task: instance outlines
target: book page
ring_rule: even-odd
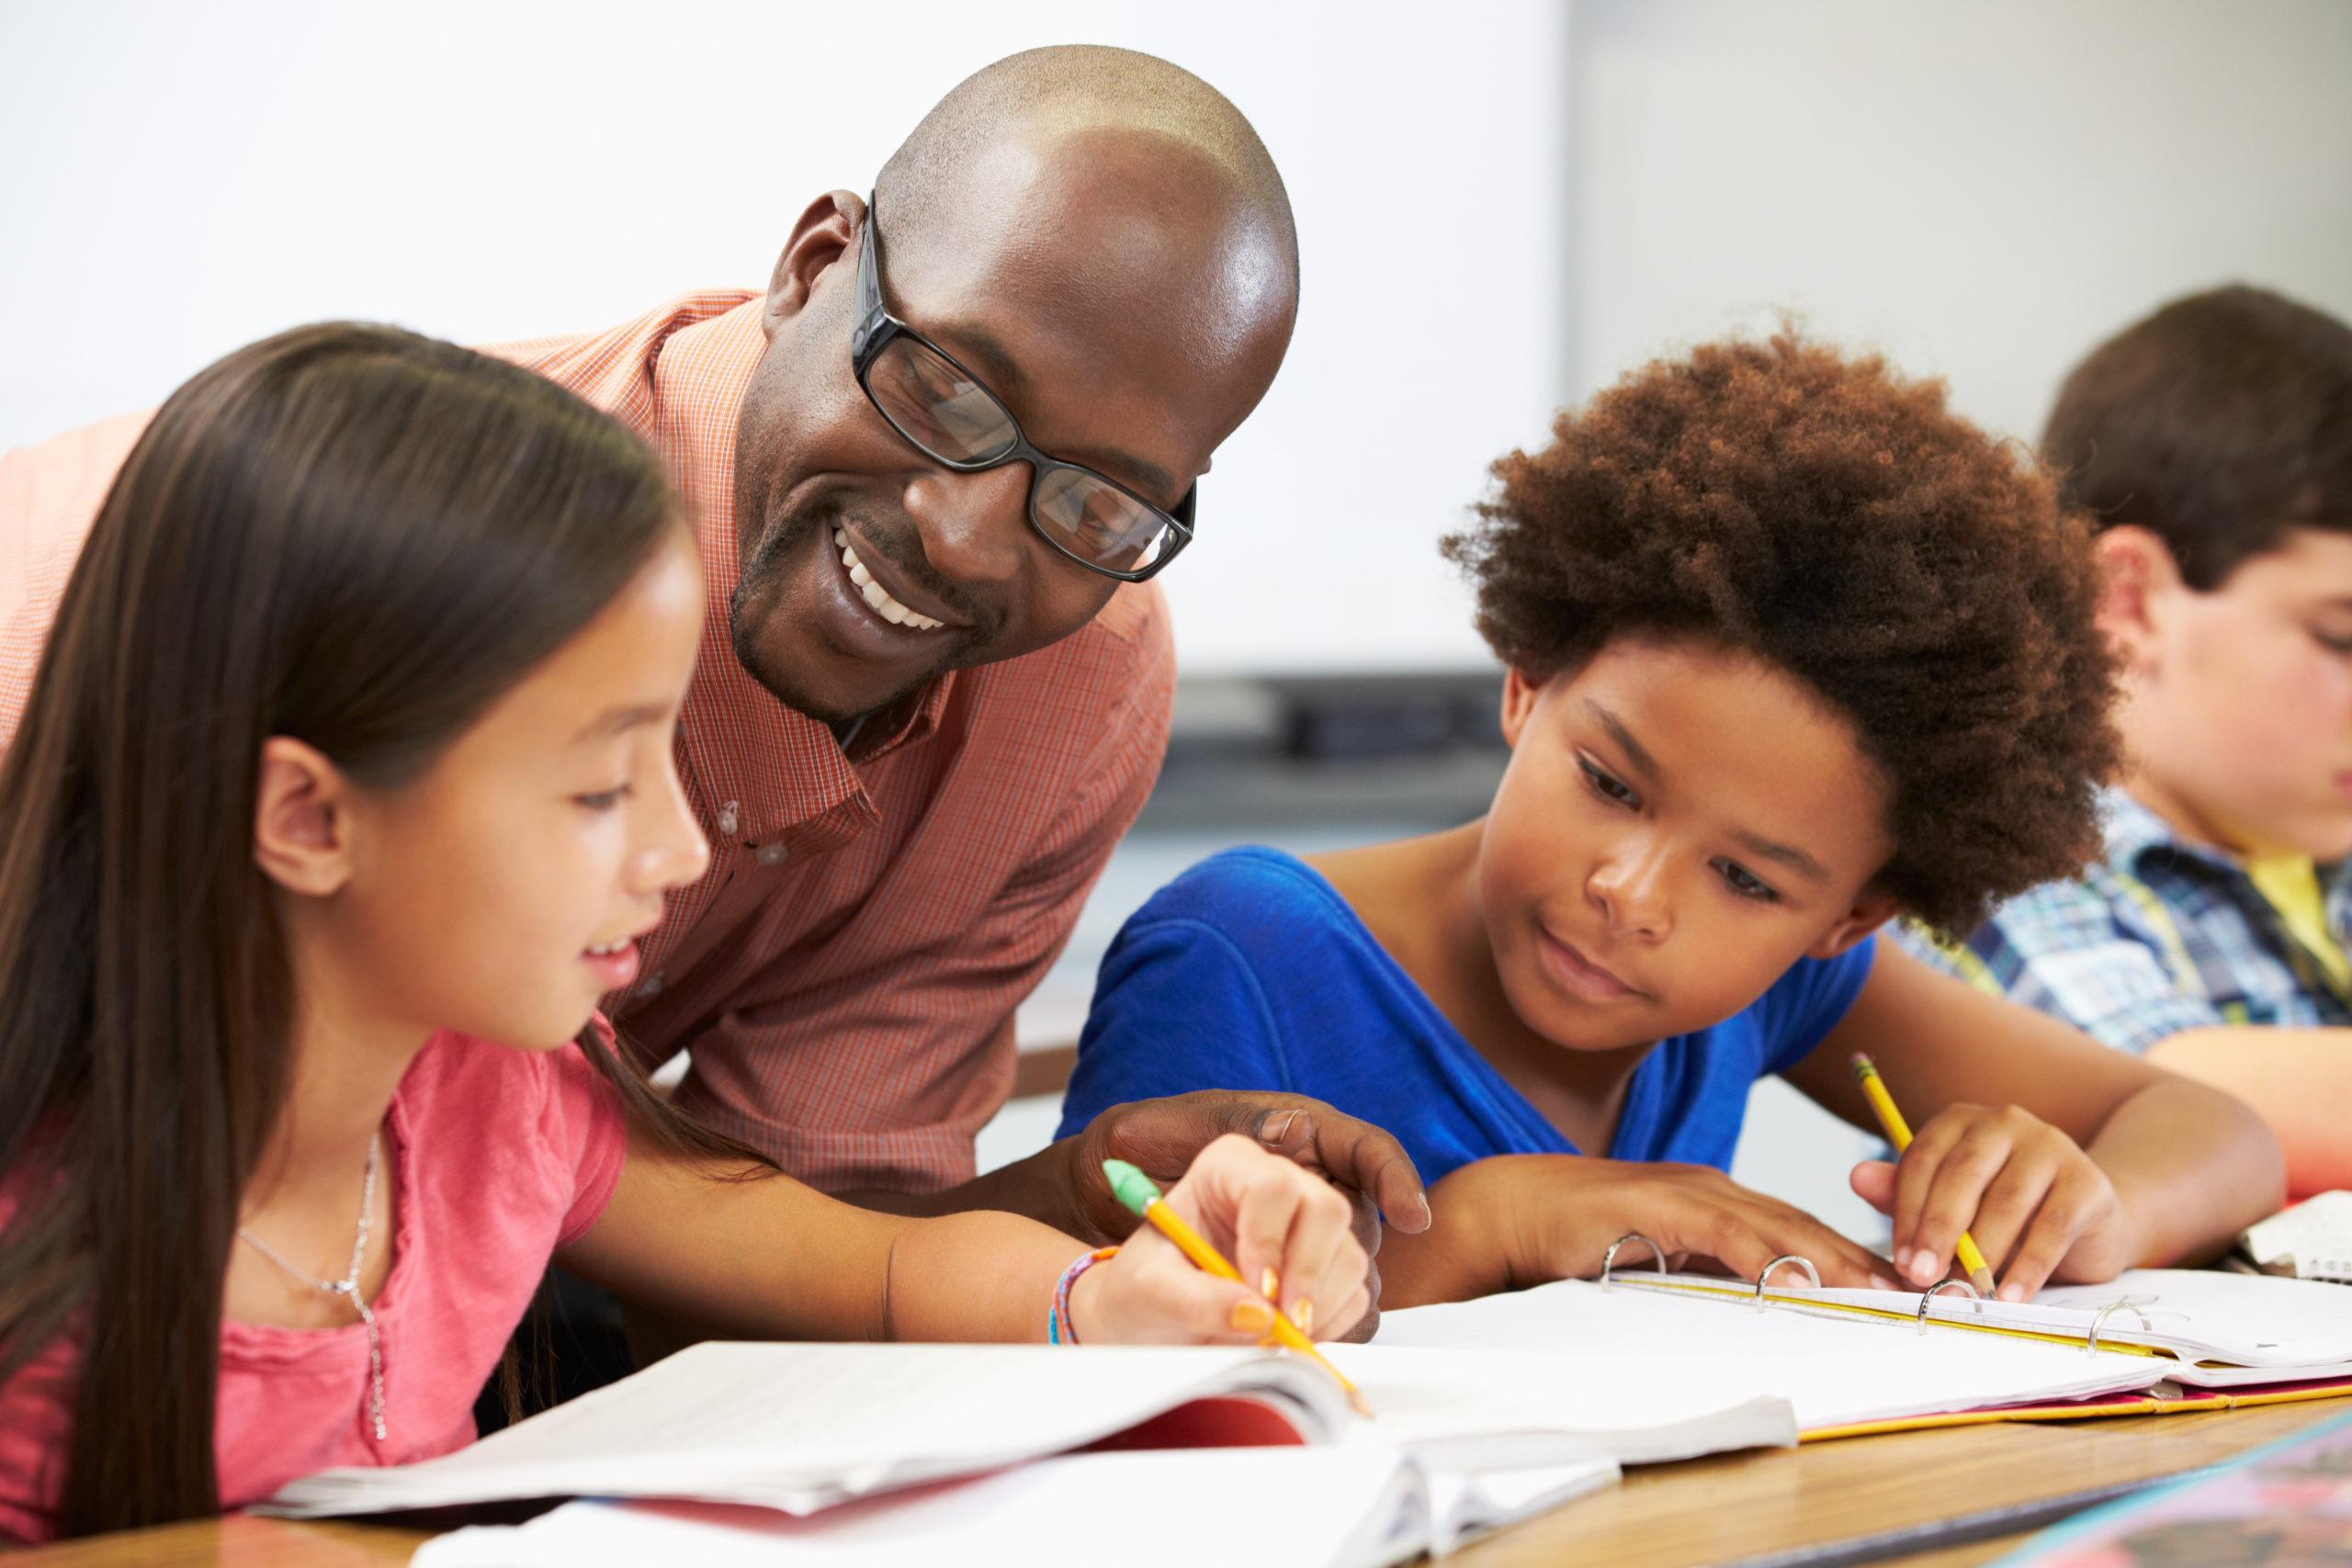
[[[1103,1555],[1119,1562],[1211,1561],[1222,1555],[1300,1568],[1374,1568],[1416,1558],[1433,1544],[1430,1492],[1420,1472],[1396,1450],[1352,1445],[1335,1449],[1158,1450],[1069,1456],[843,1505],[805,1518],[756,1508],[693,1503],[572,1503],[519,1527],[472,1528],[428,1541],[413,1559],[414,1568],[632,1568],[647,1563],[692,1563],[696,1568],[764,1568],[776,1563],[887,1568],[935,1568],[942,1563],[1048,1562],[1057,1555]],[[1453,1500],[1474,1523],[1510,1511],[1457,1495]],[[1553,1491],[1596,1478],[1581,1474],[1553,1481]],[[1164,1514],[1158,1500],[1182,1500],[1183,1515]]]
[[[1574,1393],[1591,1411],[1642,1408],[1642,1401],[1671,1407],[1777,1396],[1792,1402],[1801,1429],[2144,1389],[2161,1379],[2173,1363],[1989,1335],[1920,1332],[1909,1322],[1826,1315],[1708,1297],[1687,1298],[1655,1290],[1570,1280],[1480,1300],[1385,1314],[1376,1345],[1541,1351],[1543,1377]]]
[[[1281,1401],[1304,1436],[1321,1441],[1352,1420],[1328,1375],[1310,1364],[1249,1348],[1224,1349],[922,1345],[705,1344],[441,1458],[399,1468],[334,1470],[291,1483],[270,1501],[269,1511],[298,1514],[372,1511],[551,1495],[690,1496],[805,1511],[886,1487],[981,1470],[1079,1447],[1205,1394],[1260,1393]]]

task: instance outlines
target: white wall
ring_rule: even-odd
[[[1203,73],[1252,116],[1289,178],[1306,246],[1305,305],[1289,366],[1204,487],[1202,541],[1169,580],[1187,667],[1199,671],[1481,663],[1463,594],[1432,545],[1479,493],[1492,456],[1543,435],[1551,410],[1660,351],[1793,306],[1826,334],[1883,344],[1905,366],[1947,375],[1964,412],[2030,434],[2064,366],[2099,336],[2167,296],[2229,277],[2255,278],[2352,314],[2352,7],[2335,0],[1983,0],[1967,6],[1850,0],[1487,0],[1454,6],[1036,0],[824,9],[768,0],[411,1],[378,8],[261,0],[89,0],[0,7],[1,447],[156,398],[213,355],[271,329],[328,315],[381,316],[469,342],[608,324],[685,287],[760,281],[793,214],[822,189],[864,186],[902,131],[960,74],[1012,48],[1080,38],[1153,50]]]
[[[1289,365],[1261,411],[1221,453],[1203,495],[1201,540],[1168,580],[1190,669],[1473,662],[1465,599],[1433,552],[1499,449],[1541,434],[1559,382],[1558,200],[1566,180],[1559,82],[1566,15],[1544,0],[1455,7],[1435,27],[1420,6],[1288,6],[1201,0],[1181,6],[1038,0],[822,8],[763,0],[424,1],[388,6],[83,0],[0,7],[0,297],[9,352],[0,373],[0,449],[117,410],[151,404],[215,355],[281,326],[328,316],[380,317],[468,342],[606,326],[688,287],[763,282],[789,221],[810,197],[836,186],[863,190],[897,141],[956,79],[1001,54],[1046,41],[1094,40],[1151,50],[1201,73],[1251,116],[1287,176],[1303,233],[1305,301]]]
[[[1958,408],[1991,426],[2031,437],[2065,370],[2091,344],[2165,299],[2234,278],[2260,283],[2352,317],[2352,7],[2335,0],[1981,0],[1964,5],[1793,0],[1750,6],[1705,0],[1578,0],[1571,19],[1567,394],[1579,398],[1659,351],[1794,307],[1822,334],[1883,345],[1905,367],[1947,376]]]

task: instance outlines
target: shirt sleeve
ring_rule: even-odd
[[[150,417],[144,413],[119,417],[57,436],[38,446],[0,454],[0,750],[5,750],[21,720],[48,634],[87,534],[122,462]]]
[[[593,1226],[611,1200],[626,1161],[627,1120],[618,1091],[575,1044],[555,1054],[549,1060],[550,1080],[542,1129],[543,1147],[552,1151],[569,1167],[571,1199],[554,1246],[557,1251],[573,1244]],[[592,1023],[612,1046],[609,1025],[599,1016]]]
[[[1135,920],[1122,931],[1104,958],[1056,1137],[1074,1135],[1111,1105],[1214,1089],[1293,1091],[1295,1086],[1273,1010],[1254,969],[1227,935],[1197,920]]]
[[[2046,885],[2006,904],[1964,943],[1946,947],[1906,932],[1905,945],[1923,959],[1981,987],[2064,1020],[2112,1048],[2140,1055],[2172,1033],[2226,1021],[2207,998],[2184,993],[2165,959],[2162,938],[2139,917],[2081,879]]]
[[[780,962],[688,1042],[692,1062],[677,1101],[707,1125],[752,1145],[793,1176],[828,1191],[935,1191],[973,1179],[975,1135],[1010,1097],[1016,1061],[1012,1016],[1059,954],[1102,867],[1149,795],[1165,750],[1172,697],[1174,655],[1162,600],[1139,595],[1132,622],[1104,650],[1125,649],[1125,701],[1101,717],[1102,741],[1065,806],[1044,822],[1026,856],[989,897],[977,918],[949,939],[915,951],[893,942],[889,930],[860,921],[827,939],[871,950],[858,983],[808,987]]]
[[[1784,1072],[1806,1057],[1846,1015],[1868,978],[1874,963],[1877,938],[1872,937],[1833,959],[1801,959],[1764,997],[1764,1040],[1759,1076]]]

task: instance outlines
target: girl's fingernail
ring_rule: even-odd
[[[1873,1288],[1883,1291],[1893,1291],[1896,1289],[1895,1282],[1881,1275],[1873,1274],[1871,1280]]]
[[[1925,1284],[1932,1281],[1936,1274],[1936,1258],[1923,1247],[1915,1252],[1913,1264],[1909,1271],[1911,1278],[1918,1283]]]
[[[2025,1293],[2021,1286],[2013,1282],[2001,1285],[1996,1293],[2001,1301],[2012,1303],[2022,1302],[2025,1298]]]
[[[1907,1272],[1912,1250],[1908,1246],[1895,1249],[1892,1260],[1899,1271]]]
[[[1261,1293],[1270,1302],[1277,1300],[1279,1292],[1279,1279],[1276,1269],[1269,1264],[1261,1269]]]
[[[1229,1314],[1229,1325],[1237,1333],[1253,1337],[1263,1335],[1272,1328],[1274,1318],[1273,1310],[1266,1303],[1251,1300],[1244,1300],[1234,1304]]]
[[[1303,1297],[1294,1305],[1291,1314],[1293,1322],[1301,1333],[1311,1337],[1313,1330],[1314,1304],[1312,1299]]]

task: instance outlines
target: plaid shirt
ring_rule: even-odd
[[[2237,860],[2186,841],[2152,811],[2120,789],[2109,788],[2101,800],[2106,854],[2078,879],[2047,884],[2007,902],[1962,945],[1943,945],[1906,924],[1898,938],[1912,953],[1977,985],[2065,1019],[2106,1044],[2138,1054],[2178,1031],[2216,1025],[2338,1026],[2352,1023],[2352,1006],[2298,944]],[[2352,861],[2319,868],[2328,925],[2335,932],[2352,930]]]
[[[561,384],[626,423],[662,457],[695,519],[708,585],[707,621],[676,745],[684,788],[714,857],[704,878],[671,895],[661,927],[643,945],[644,979],[605,1004],[642,1055],[657,1061],[690,1046],[693,1065],[678,1098],[705,1122],[761,1149],[793,1175],[831,1190],[933,1190],[971,1178],[975,1134],[1009,1096],[1015,1066],[1012,1015],[1063,947],[1089,890],[1155,782],[1170,719],[1174,662],[1164,601],[1152,584],[1126,586],[1080,632],[1026,656],[945,675],[897,708],[869,716],[845,751],[828,727],[782,706],[742,669],[729,644],[726,610],[738,569],[731,473],[740,402],[764,346],[758,294],[730,289],[686,295],[607,332],[492,349]],[[0,747],[19,721],[41,646],[90,520],[146,417],[124,416],[0,457]]]

